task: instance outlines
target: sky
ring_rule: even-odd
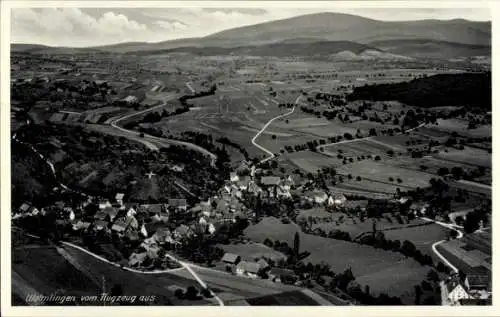
[[[125,42],[156,42],[189,37],[200,37],[212,34],[223,30],[306,14],[322,12],[336,12],[354,14],[369,18],[386,21],[392,21],[432,19],[464,19],[478,21],[491,21],[490,9],[466,8],[445,9],[385,8],[337,8],[333,9],[293,8],[189,8],[13,8],[11,12],[11,43],[26,43],[56,46],[86,47],[113,44]]]

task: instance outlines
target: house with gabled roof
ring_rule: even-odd
[[[115,199],[117,203],[121,206],[123,205],[123,201],[124,195],[123,193],[118,193],[115,195]]]
[[[101,210],[106,208],[108,207],[112,207],[112,205],[108,199],[102,199],[98,201],[98,205]]]
[[[237,173],[235,172],[231,172],[230,175],[230,181],[233,182],[237,182],[239,181],[239,177]]]
[[[107,230],[108,228],[108,221],[98,220],[94,222],[94,228],[99,231],[103,230]]]
[[[251,278],[257,278],[260,271],[260,265],[255,262],[244,261],[240,261],[236,266],[236,274],[242,276],[247,276]]]
[[[442,291],[442,300],[449,302],[451,305],[455,305],[459,304],[460,300],[470,298],[470,296],[465,285],[461,282],[458,276],[454,276],[443,282],[441,289]]]
[[[296,278],[294,271],[287,269],[286,269],[274,267],[268,272],[269,279],[273,281],[274,282],[283,282],[283,281],[292,279]]]
[[[171,208],[178,209],[186,211],[187,209],[187,203],[186,199],[168,199],[168,206]]]
[[[274,176],[264,176],[262,177],[261,178],[261,182],[262,186],[273,187],[273,186],[277,186],[279,185],[281,181],[280,177]]]
[[[241,258],[239,255],[231,253],[225,253],[221,261],[227,264],[230,264],[234,265],[238,264],[241,260]]]

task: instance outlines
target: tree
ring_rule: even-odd
[[[427,279],[432,282],[436,282],[439,281],[439,276],[437,272],[435,270],[431,269],[428,273],[427,275]]]
[[[452,229],[453,230],[450,230],[449,234],[451,239],[455,239],[458,235],[458,232],[456,230]]]
[[[420,303],[422,293],[422,289],[421,289],[420,285],[416,285],[414,286],[415,292],[415,305],[419,305]]]
[[[379,155],[376,155],[374,159],[376,160],[374,161],[380,161],[381,159]]]
[[[275,138],[276,140],[276,135],[274,133],[272,136],[273,141]]]
[[[300,250],[300,237],[298,232],[296,232],[294,238],[294,254],[297,258],[298,257]]]
[[[401,248],[401,252],[405,255],[410,257],[414,255],[417,250],[414,244],[411,242],[407,240],[405,240]]]
[[[475,212],[471,212],[466,216],[464,224],[464,231],[469,234],[470,233],[472,233],[479,229],[480,226],[479,225],[480,220],[476,213]]]
[[[193,286],[189,286],[186,291],[185,296],[187,299],[191,300],[195,300],[197,298],[198,294],[198,290]]]
[[[175,296],[179,299],[183,299],[184,297],[184,292],[183,290],[179,288],[180,289],[176,289],[174,293]]]

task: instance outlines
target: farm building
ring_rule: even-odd
[[[265,176],[261,178],[261,184],[265,186],[278,186],[280,183],[281,182],[280,177],[274,176]]]
[[[222,259],[222,262],[229,264],[233,264],[235,265],[239,263],[241,259],[242,258],[238,255],[231,253],[225,253]]]
[[[187,203],[186,199],[169,199],[168,202],[168,206],[172,208],[184,210],[184,211],[187,210]]]
[[[471,298],[466,289],[466,286],[460,283],[458,276],[455,276],[443,282],[442,293],[442,298],[443,302],[448,302],[452,305],[456,305],[460,302],[458,301]]]
[[[286,280],[295,278],[295,274],[292,270],[279,268],[273,267],[268,273],[270,281],[271,280],[274,282],[281,282]]]
[[[347,201],[347,199],[344,194],[338,193],[337,194],[333,194],[329,196],[328,201],[328,205],[333,206],[340,206],[344,205]]]
[[[123,205],[123,201],[124,195],[123,193],[117,193],[115,197],[116,202],[121,206]]]
[[[241,276],[245,275],[252,278],[257,278],[260,268],[259,264],[258,264],[254,262],[242,261],[237,264],[236,269],[236,274]]]
[[[134,96],[128,95],[130,96],[125,97],[123,100],[124,102],[129,103],[129,104],[134,103],[138,101],[138,98]]]

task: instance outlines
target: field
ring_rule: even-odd
[[[391,230],[384,231],[385,236],[387,239],[405,241],[403,240],[408,240],[412,242],[423,254],[427,254],[434,257],[435,260],[437,260],[434,253],[431,248],[432,244],[436,242],[447,238],[449,230],[436,224],[430,223],[424,226],[413,227]]]
[[[481,149],[474,148],[466,146],[463,150],[453,149],[449,149],[447,153],[445,152],[440,152],[437,158],[442,158],[446,160],[451,162],[452,165],[454,163],[470,165],[483,166],[488,168],[492,168],[492,155],[486,151]]]
[[[334,272],[341,272],[350,266],[358,282],[367,283],[377,275],[376,281],[370,284],[370,289],[374,292],[387,291],[387,284],[395,285],[391,290],[391,294],[399,295],[407,291],[411,292],[415,283],[419,283],[424,278],[428,268],[422,267],[411,259],[406,259],[398,253],[383,251],[371,247],[343,241],[330,239],[302,233],[295,224],[282,224],[277,218],[264,218],[261,222],[246,229],[244,234],[252,240],[261,242],[267,238],[274,240],[285,241],[292,246],[295,232],[300,232],[300,245],[301,251],[307,251],[312,254],[303,261],[317,263],[323,262],[329,264]]]
[[[491,271],[492,268],[491,263],[491,256],[488,255],[476,249],[466,249],[466,244],[458,240],[452,240],[439,245],[437,248],[450,262],[458,268],[466,273],[469,272],[475,268],[483,267]]]
[[[492,136],[492,125],[484,125],[479,127],[475,129],[467,129],[468,121],[464,120],[456,119],[449,119],[445,120],[442,119],[438,120],[438,124],[434,129],[450,133],[454,131],[461,135],[472,137],[488,137]]]
[[[351,174],[353,179],[349,181],[345,181],[342,185],[343,186],[358,188],[372,188],[375,190],[389,190],[389,192],[392,188],[394,193],[397,188],[405,189],[428,186],[430,179],[434,176],[429,174],[415,170],[411,170],[395,166],[392,161],[378,162],[371,160],[366,160],[364,161],[351,163],[340,166],[337,170],[338,174],[345,175]],[[403,181],[401,183],[395,182],[395,180],[399,178]],[[358,176],[362,177],[360,181],[354,180]],[[390,181],[388,177],[392,177],[394,181]]]
[[[274,250],[260,243],[251,242],[249,243],[233,244],[225,245],[216,245],[221,248],[226,252],[233,253],[239,255],[244,260],[253,261],[257,258],[264,257],[272,259],[276,261],[282,258],[286,258],[286,256],[280,252]]]
[[[339,163],[339,159],[329,157],[321,154],[307,151],[298,152],[287,154],[283,156],[285,158],[297,167],[307,172],[315,173],[319,169],[323,167],[332,166],[340,166],[341,162]]]

